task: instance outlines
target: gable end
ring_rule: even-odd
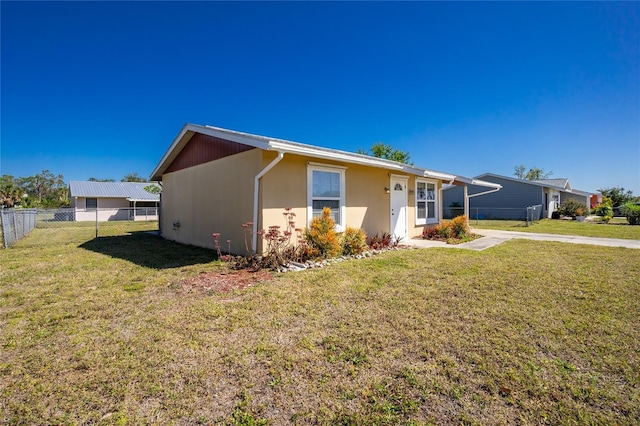
[[[203,134],[195,133],[186,145],[166,170],[165,173],[173,172],[191,167],[250,150],[255,148],[251,146],[242,144]]]

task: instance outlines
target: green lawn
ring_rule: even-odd
[[[581,222],[569,220],[560,220],[544,219],[528,226],[522,221],[490,220],[470,220],[470,225],[475,228],[484,229],[495,229],[500,230],[556,234],[625,239],[640,239],[640,226],[636,226],[628,225],[626,219],[620,218],[615,218],[608,224],[597,222]]]
[[[368,259],[342,262],[324,269],[277,275],[274,280],[225,294],[185,290],[181,280],[220,268],[211,251],[178,245],[142,232],[89,240],[70,229],[38,229],[11,249],[0,251],[0,418],[3,424],[271,424],[372,424],[385,425],[462,424],[636,424],[640,414],[640,263],[638,250],[519,240],[510,241],[482,252],[441,249],[391,251]]]

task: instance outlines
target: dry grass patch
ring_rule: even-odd
[[[183,292],[182,282],[219,269],[210,251],[176,245],[145,234],[41,248],[18,248],[0,252],[0,417],[8,424],[48,423],[261,424],[583,424],[633,424],[640,416],[639,290],[640,268],[635,250],[516,240],[479,252],[440,249],[392,251],[373,258],[340,263],[324,269],[277,275],[273,280],[230,292]]]

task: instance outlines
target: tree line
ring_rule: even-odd
[[[56,175],[48,170],[45,170],[32,176],[24,177],[15,177],[11,175],[4,175],[0,176],[0,208],[11,208],[15,207],[34,208],[55,208],[69,206],[70,202],[68,185],[64,180],[64,176],[61,174]],[[135,173],[129,173],[120,180],[122,182],[147,182],[147,180]],[[91,177],[87,180],[97,182],[115,182],[115,179],[100,179]]]

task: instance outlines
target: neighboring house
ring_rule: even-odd
[[[590,196],[590,208],[592,209],[602,203],[603,197],[601,193],[595,193]]]
[[[70,181],[69,190],[71,201],[71,206],[74,210],[74,217],[76,221],[95,221],[97,216],[99,221],[127,220],[158,220],[158,207],[160,200],[160,196],[143,189],[153,183],[125,182],[103,182],[81,181]]]
[[[457,176],[369,156],[207,126],[186,124],[176,137],[151,175],[151,180],[163,182],[161,232],[164,238],[203,247],[213,247],[212,233],[220,233],[222,245],[233,253],[244,254],[247,246],[252,252],[262,252],[262,242],[256,236],[256,231],[271,226],[285,226],[283,214],[285,208],[291,208],[296,217],[296,227],[305,228],[312,218],[321,214],[323,207],[330,207],[338,230],[344,230],[347,226],[364,229],[369,236],[389,232],[401,240],[421,235],[424,227],[440,223],[442,216],[441,188],[444,183],[454,183]],[[241,225],[252,222],[248,231]]]
[[[552,212],[556,211],[559,205],[570,199],[578,201],[588,207],[590,203],[591,193],[574,189],[567,178],[534,180],[526,180],[503,176],[491,173],[485,173],[475,178],[499,184],[503,187],[499,192],[485,195],[480,198],[470,198],[470,217],[475,218],[477,214],[480,219],[525,219],[527,207],[542,205],[542,217],[551,217]],[[452,203],[462,203],[464,198],[463,189],[455,186],[443,188],[443,203],[445,207],[445,214],[449,212]],[[482,192],[487,189],[469,184],[468,191],[471,197],[476,193]]]

